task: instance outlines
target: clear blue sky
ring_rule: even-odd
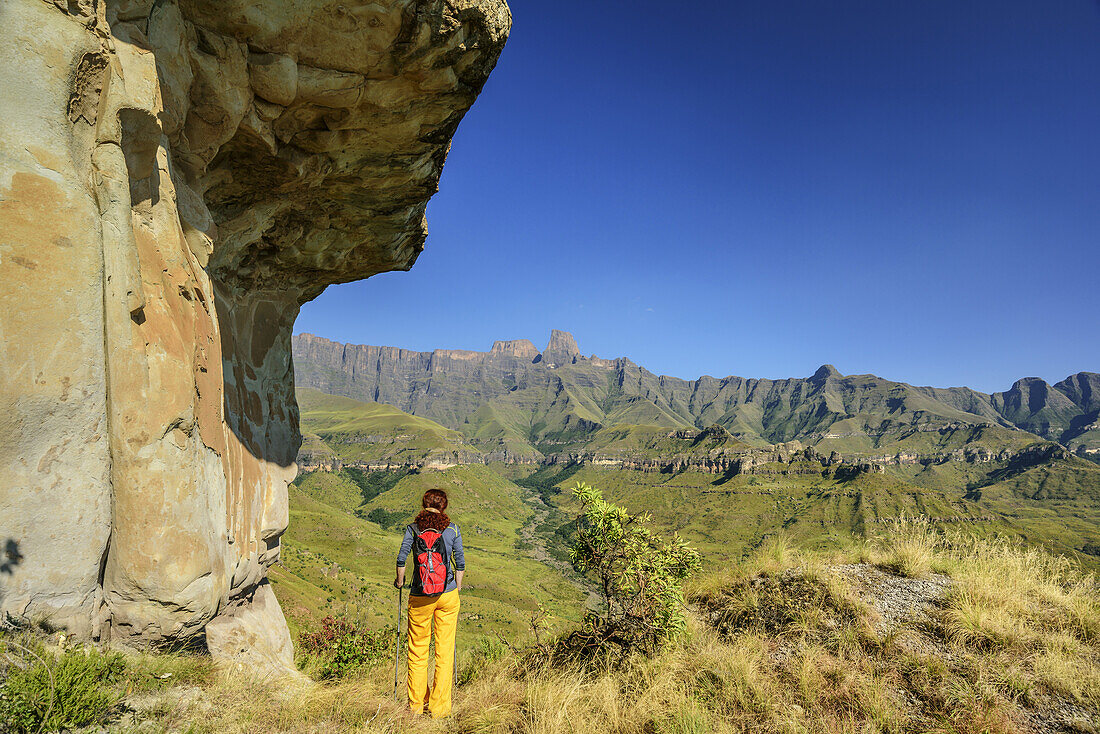
[[[1001,390],[1023,375],[1057,380],[1079,370],[1100,371],[1100,4],[1095,0],[768,0],[677,3],[513,0],[514,29],[499,64],[459,130],[428,216],[429,241],[413,270],[332,288],[304,308],[295,329],[343,341],[406,347],[488,349],[495,339],[528,338],[543,348],[552,327],[573,331],[584,354],[631,358],[654,372],[689,378],[702,374],[771,377],[806,376],[828,361],[847,374],[868,372],[913,383]]]

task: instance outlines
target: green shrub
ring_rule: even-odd
[[[506,644],[500,640],[489,638],[480,639],[470,652],[467,660],[460,671],[458,681],[460,685],[464,685],[476,679],[481,672],[485,670],[487,666],[502,659],[509,654],[510,650]]]
[[[302,634],[298,642],[303,653],[316,657],[318,664],[315,674],[322,679],[342,678],[357,670],[388,658],[393,651],[396,643],[396,631],[392,628],[370,630],[358,627],[343,618],[328,616],[323,619],[319,630]]]
[[[2,643],[8,659],[15,662],[8,670],[0,692],[0,730],[14,733],[48,731],[85,726],[106,721],[121,697],[120,691],[113,687],[125,677],[127,666],[124,656],[113,652],[101,653],[93,647],[75,647],[58,654],[38,645],[33,649],[9,641]]]
[[[591,574],[603,595],[604,607],[601,614],[588,613],[581,630],[562,641],[568,654],[570,648],[579,654],[587,647],[591,652],[608,651],[609,646],[627,651],[636,649],[650,655],[686,629],[685,604],[682,587],[684,580],[701,567],[700,555],[677,535],[669,542],[649,530],[651,517],[647,514],[632,515],[623,508],[604,501],[601,491],[579,482],[572,491],[582,506],[570,559],[578,570]]]

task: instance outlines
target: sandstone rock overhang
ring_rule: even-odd
[[[7,554],[0,567],[0,612],[41,619],[91,637],[145,644],[202,636],[215,654],[278,668],[290,664],[290,636],[265,578],[288,520],[287,491],[299,442],[289,335],[300,305],[333,284],[412,266],[425,241],[424,207],[435,192],[453,133],[499,58],[512,21],[504,0],[394,0],[380,4],[323,0],[7,0],[0,9],[6,32],[0,37],[0,279],[0,540]]]

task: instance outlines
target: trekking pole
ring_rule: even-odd
[[[457,642],[458,638],[457,634],[458,628],[458,620],[456,617],[455,630],[455,639],[453,648],[453,685],[456,689],[458,685],[458,668],[457,664],[458,654],[458,646]]]
[[[395,702],[398,701],[399,677],[399,663],[401,636],[400,634],[401,626],[402,606],[403,587],[398,587],[398,608],[395,653],[395,668],[394,691],[394,696]]]

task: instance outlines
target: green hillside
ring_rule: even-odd
[[[748,444],[734,437],[721,426],[713,426],[703,431],[687,429],[671,430],[666,427],[650,425],[616,424],[601,429],[590,435],[584,445],[586,451],[606,457],[613,457],[628,460],[660,459],[670,457],[705,457],[714,451],[736,453],[750,448]]]
[[[555,623],[578,619],[585,593],[556,570],[534,559],[529,552],[517,547],[522,529],[534,516],[524,499],[528,492],[485,466],[461,466],[439,471],[408,472],[316,471],[299,476],[290,489],[290,525],[283,538],[282,561],[270,573],[283,609],[295,630],[328,614],[344,614],[374,627],[396,622],[396,592],[391,585],[396,557],[404,527],[418,511],[421,494],[430,487],[444,487],[450,498],[449,514],[462,530],[467,563],[462,613],[463,630],[476,639],[498,630],[516,634],[525,630],[531,613],[541,601]]]
[[[428,419],[410,415],[392,406],[323,393],[315,389],[298,387],[296,391],[303,442],[300,455],[307,466],[337,458],[346,463],[379,464],[410,464],[434,461],[442,463],[463,463],[476,459],[479,452],[463,440],[462,434]]]
[[[462,513],[477,509],[477,524],[489,517],[510,518],[504,537],[495,534],[490,547],[513,549],[519,528],[530,525],[522,544],[528,552],[537,539],[537,556],[562,562],[571,508],[564,488],[577,478],[601,487],[630,508],[650,510],[665,529],[681,530],[707,552],[742,554],[780,531],[811,547],[833,547],[863,539],[881,523],[906,515],[924,515],[945,526],[972,526],[984,534],[1002,533],[1044,545],[1093,565],[1100,561],[1100,467],[1030,433],[997,423],[962,421],[957,407],[935,408],[936,404],[961,403],[962,396],[895,385],[876,397],[868,387],[883,382],[869,375],[838,380],[830,369],[814,377],[818,398],[802,393],[803,406],[817,399],[836,408],[827,431],[803,435],[804,441],[778,445],[748,443],[718,424],[705,428],[622,423],[570,431],[562,413],[548,408],[567,406],[587,421],[623,394],[609,389],[604,369],[604,384],[564,390],[544,405],[536,424],[520,425],[534,407],[515,397],[509,406],[491,401],[466,426],[474,435],[513,443],[512,465],[475,450],[459,432],[389,406],[299,389],[307,466],[318,466],[318,456],[338,457],[344,465],[304,474],[294,485],[302,494],[377,528],[401,525],[430,479],[475,487]],[[521,436],[536,437],[555,420],[557,440],[540,442],[541,453],[523,453]],[[825,418],[792,409],[790,402],[767,409],[803,426]],[[459,465],[440,473],[410,471],[430,462]],[[564,381],[578,379],[571,365],[557,371]],[[600,398],[583,406],[577,395]],[[762,419],[750,416],[741,410],[744,422]],[[381,465],[393,471],[371,471]]]
[[[547,467],[536,474],[544,495],[554,504],[561,522],[545,532],[559,533],[561,542],[568,533],[567,519],[577,510],[567,490],[577,480],[601,487],[609,498],[637,512],[650,512],[662,529],[679,531],[715,563],[729,557],[739,558],[755,549],[766,539],[781,533],[807,548],[834,549],[864,540],[899,518],[923,516],[938,528],[967,528],[983,536],[1005,535],[1043,546],[1100,569],[1100,466],[1072,457],[1014,472],[994,468],[951,477],[952,484],[943,483],[946,475],[931,468],[893,467],[886,473],[861,473],[849,479],[822,476],[817,463],[776,464],[759,474],[728,477],[689,470],[671,473],[634,471],[590,466]]]
[[[934,533],[921,523],[902,524],[870,542],[844,552],[819,552],[775,538],[747,557],[705,567],[684,587],[685,632],[647,656],[636,649],[618,652],[609,662],[552,659],[549,645],[530,648],[531,635],[505,635],[506,644],[471,645],[464,622],[457,638],[459,679],[451,718],[436,721],[408,711],[405,700],[395,700],[391,652],[321,682],[295,680],[258,681],[254,676],[217,673],[208,658],[174,651],[119,654],[25,630],[0,630],[0,650],[9,663],[0,715],[12,731],[38,731],[33,713],[71,725],[63,731],[280,732],[386,732],[396,734],[548,734],[560,732],[619,732],[623,734],[847,733],[1032,734],[1095,732],[1100,721],[1100,592],[1094,578],[1054,555],[1010,542]],[[317,671],[318,655],[298,649],[304,671]],[[61,705],[47,709],[41,693],[52,689]],[[66,675],[47,679],[47,664]]]
[[[588,594],[566,561],[576,508],[568,490],[576,480],[588,482],[634,512],[651,512],[660,530],[681,532],[713,567],[746,557],[780,534],[804,547],[826,551],[859,546],[903,517],[922,516],[940,530],[963,528],[985,537],[1008,536],[1080,560],[1086,568],[1100,569],[1100,467],[1030,432],[960,412],[965,395],[889,385],[871,376],[838,379],[830,370],[805,385],[771,387],[774,403],[749,399],[705,429],[688,424],[674,406],[664,411],[627,393],[606,368],[593,381],[573,364],[555,370],[561,389],[518,384],[507,400],[492,398],[456,430],[390,406],[298,388],[304,440],[300,460],[305,470],[290,489],[291,521],[284,539],[282,562],[270,574],[293,629],[312,628],[325,614],[343,614],[373,627],[394,622],[393,564],[402,529],[416,512],[421,494],[431,486],[445,487],[452,499],[452,516],[462,526],[469,566],[463,605],[463,628],[471,638],[523,633],[540,602],[558,625],[580,618]],[[794,442],[773,445],[755,432],[767,424],[769,436],[801,436]],[[642,422],[605,423],[609,415],[638,416]]]

